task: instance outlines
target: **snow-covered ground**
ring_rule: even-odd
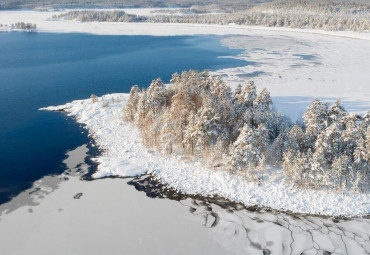
[[[184,198],[180,201],[173,201],[169,199],[153,199],[146,196],[144,192],[139,192],[126,183],[130,181],[138,185],[147,185],[142,178],[137,180],[107,178],[87,182],[79,179],[88,169],[84,161],[88,148],[83,145],[67,153],[68,157],[64,162],[68,169],[58,176],[47,176],[34,183],[33,187],[25,191],[8,203],[0,205],[0,254],[12,255],[19,254],[43,255],[56,254],[144,254],[268,254],[329,254],[324,251],[334,254],[368,254],[370,247],[368,232],[370,225],[370,219],[337,220],[330,218],[298,215],[294,216],[277,212],[251,211],[229,204],[221,199]]]
[[[278,31],[280,33],[301,33],[331,35],[342,37],[370,40],[370,33],[364,33],[344,31],[330,31],[303,29],[282,28],[255,26],[245,26],[233,24],[227,25],[186,24],[164,23],[135,23],[113,22],[83,22],[60,20],[52,20],[51,17],[57,15],[70,11],[68,8],[64,10],[44,12],[26,10],[6,11],[0,11],[0,24],[9,24],[23,21],[23,22],[36,24],[38,32],[71,33],[88,33],[106,35],[142,35],[165,36],[188,35],[206,34],[225,35],[250,35],[252,31],[257,35],[261,33],[264,34]],[[153,8],[134,8],[132,9],[101,9],[104,10],[122,10],[130,14],[148,15],[156,10],[164,10]]]
[[[240,36],[230,36],[222,39],[222,43],[230,48],[243,49],[243,53],[236,58],[253,62],[253,64],[241,67],[218,70],[211,74],[223,76],[225,81],[233,87],[239,84],[243,84],[250,79],[254,81],[259,89],[266,87],[271,93],[275,105],[286,114],[295,119],[314,98],[318,97],[330,101],[341,99],[347,110],[363,114],[370,109],[370,45],[369,41],[312,34],[296,33],[292,34],[280,33],[276,32],[272,34]]]
[[[90,99],[76,101],[60,106],[43,108],[50,111],[64,110],[76,118],[79,123],[83,123],[96,141],[99,147],[105,150],[103,155],[95,159],[99,163],[98,170],[93,176],[97,178],[108,176],[133,176],[149,172],[174,189],[187,194],[198,194],[206,196],[213,196],[218,195],[236,202],[240,202],[247,206],[258,206],[299,213],[315,214],[339,216],[362,216],[370,213],[370,195],[353,193],[330,193],[324,190],[318,191],[294,188],[285,184],[278,170],[274,175],[269,176],[260,187],[257,183],[247,182],[243,176],[231,175],[228,171],[205,168],[200,162],[190,162],[175,156],[162,156],[143,147],[137,129],[122,120],[122,109],[127,99],[127,94],[112,94],[98,98],[98,103]]]
[[[41,255],[58,254],[62,255],[71,254],[197,254],[204,254],[209,252],[213,254],[226,254],[229,247],[225,247],[213,236],[211,232],[202,226],[202,220],[191,216],[181,204],[166,200],[156,200],[146,197],[144,193],[137,192],[132,186],[127,185],[125,180],[119,179],[106,179],[92,182],[80,181],[80,176],[87,171],[87,166],[84,162],[87,149],[84,145],[68,153],[69,157],[65,162],[69,170],[59,176],[47,176],[36,182],[32,188],[20,194],[10,202],[0,206],[0,254],[4,255],[27,254]]]

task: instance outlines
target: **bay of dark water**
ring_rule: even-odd
[[[72,120],[61,114],[39,111],[40,107],[63,104],[73,100],[87,98],[92,94],[100,95],[118,92],[129,92],[131,86],[137,84],[141,87],[148,86],[153,79],[160,77],[167,83],[173,73],[190,69],[209,70],[246,65],[244,61],[220,57],[240,54],[240,50],[231,50],[222,46],[219,41],[220,37],[210,36],[153,37],[149,36],[108,36],[79,34],[19,33],[0,33],[0,205],[23,190],[30,187],[34,181],[45,175],[61,173],[66,168],[62,163],[66,151],[88,142],[87,133]]]

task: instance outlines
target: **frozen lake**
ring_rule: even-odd
[[[165,37],[137,36],[110,36],[77,34],[17,33],[1,33],[0,38],[0,122],[0,160],[2,165],[0,172],[0,254],[24,254],[32,250],[36,254],[49,254],[51,249],[57,254],[123,254],[206,254],[368,254],[370,250],[370,221],[366,219],[342,220],[310,216],[292,215],[271,211],[258,211],[228,202],[220,198],[190,197],[176,194],[148,176],[132,179],[114,179],[108,178],[92,181],[81,181],[80,176],[87,172],[90,164],[89,155],[95,152],[85,130],[70,119],[61,114],[39,111],[40,107],[62,104],[76,99],[87,98],[92,94],[100,95],[117,92],[128,92],[133,83],[146,87],[153,78],[160,77],[167,83],[172,73],[190,69],[204,69],[217,70],[229,80],[244,82],[244,78],[256,77],[260,79],[270,70],[261,68],[263,63],[274,63],[276,57],[282,60],[281,64],[291,67],[289,57],[305,66],[299,70],[309,70],[308,75],[314,74],[317,66],[326,76],[324,56],[305,51],[302,43],[284,48],[284,40],[277,38],[279,48],[268,52],[255,46],[268,47],[255,41],[245,42],[245,38],[210,36],[187,36]],[[294,105],[294,116],[312,99],[312,95],[305,97],[298,93],[289,97],[283,94],[276,98],[282,110],[290,111],[289,105]],[[297,67],[280,70],[289,75]],[[272,42],[262,36],[258,38],[263,43]],[[234,50],[221,45],[221,39],[227,40],[226,44]],[[295,78],[291,76],[287,83],[292,86]],[[72,149],[65,163],[65,152]],[[280,54],[279,50],[288,50],[288,54]],[[266,83],[273,80],[274,76],[268,76]],[[360,102],[360,111],[367,106]],[[3,203],[18,194],[10,203]],[[231,56],[234,58],[218,58],[223,56]],[[348,44],[353,39],[345,39]]]
[[[81,134],[82,130],[73,121],[67,120],[61,115],[38,111],[38,108],[67,102],[88,97],[92,94],[100,95],[116,92],[129,92],[131,85],[148,86],[153,79],[160,77],[167,83],[171,77],[172,73],[190,69],[215,69],[244,65],[245,61],[217,57],[237,54],[242,51],[222,47],[217,36],[191,36],[169,37],[135,36],[102,36],[82,34],[18,33],[0,33],[0,163],[0,204],[27,188],[36,180],[47,174],[62,172],[61,162],[65,151],[88,141],[86,134]]]
[[[321,254],[368,254],[370,250],[369,232],[370,220],[366,219],[343,220],[339,219],[286,214],[273,211],[246,209],[242,205],[233,203],[220,198],[192,197],[175,193],[147,175],[135,178],[108,178],[91,181],[81,181],[79,177],[87,172],[88,166],[84,159],[88,150],[85,144],[68,153],[65,163],[68,168],[62,175],[45,177],[35,183],[32,188],[22,193],[9,203],[0,206],[0,254],[50,254],[50,249],[55,254],[191,254]]]

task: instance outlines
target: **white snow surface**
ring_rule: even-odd
[[[204,34],[227,35],[250,35],[252,31],[255,35],[274,32],[285,33],[297,32],[302,33],[330,35],[344,37],[361,39],[366,40],[370,40],[370,32],[365,33],[345,31],[330,31],[307,29],[282,28],[276,27],[246,26],[233,24],[225,25],[191,24],[165,23],[135,23],[113,22],[83,22],[63,20],[54,20],[50,18],[54,15],[58,15],[73,10],[90,10],[88,9],[65,9],[58,11],[52,10],[44,12],[27,10],[0,11],[0,24],[9,24],[16,23],[21,21],[36,24],[38,32],[69,33],[87,33],[105,35],[141,35],[164,36],[191,35]],[[151,11],[166,8],[133,8],[131,9],[93,9],[96,10],[122,10],[130,14],[145,15],[157,15]]]
[[[276,32],[272,34],[241,36],[231,36],[225,37],[220,41],[229,48],[243,49],[243,52],[234,58],[254,62],[244,66],[222,69],[210,73],[214,75],[221,75],[226,82],[233,88],[238,84],[244,84],[249,80],[253,80],[259,89],[266,88],[271,92],[275,104],[280,110],[293,119],[297,118],[314,98],[320,98],[331,102],[340,98],[348,111],[364,114],[370,109],[370,87],[369,83],[370,57],[370,41],[356,39],[312,34],[294,33],[288,34]]]
[[[96,103],[90,99],[73,101],[64,105],[47,107],[39,110],[57,111],[64,110],[71,116],[75,117],[78,122],[86,125],[90,135],[94,138],[98,146],[104,150],[103,154],[94,160],[100,163],[94,177],[99,178],[107,176],[132,176],[150,172],[172,188],[187,194],[198,194],[206,196],[213,196],[218,195],[236,202],[240,202],[248,206],[255,206],[266,207],[283,211],[289,211],[299,213],[328,215],[335,216],[363,216],[370,213],[370,194],[347,193],[331,193],[324,190],[320,191],[294,188],[284,183],[278,170],[260,186],[256,183],[247,182],[242,176],[230,174],[228,171],[211,169],[196,161],[188,161],[175,156],[164,156],[145,148],[142,144],[137,128],[122,120],[122,111],[129,94],[109,94],[100,97]]]

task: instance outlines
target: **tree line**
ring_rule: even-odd
[[[215,14],[207,14],[201,15],[197,14],[183,15],[153,15],[147,16],[129,15],[122,12],[120,17],[116,11],[101,11],[74,11],[58,16],[61,18],[82,21],[89,21],[132,22],[176,23],[220,24],[225,25],[232,23],[240,25],[252,25],[272,27],[283,27],[313,29],[318,29],[334,31],[341,31],[345,30],[356,31],[370,31],[370,3],[321,1],[296,0],[298,1],[280,1],[262,4],[240,11],[234,11],[229,13]]]
[[[37,27],[36,24],[21,22],[16,22],[18,23],[14,23],[10,25],[4,24],[6,25],[0,24],[0,28],[1,27],[12,29],[30,30],[36,30]]]
[[[139,128],[143,142],[146,146],[167,154],[189,155],[206,163],[213,167],[219,167],[227,169],[233,173],[245,175],[248,180],[262,182],[267,165],[276,168],[282,167],[287,182],[300,187],[339,189],[367,190],[369,186],[370,152],[370,111],[364,116],[348,113],[338,100],[333,105],[316,99],[309,105],[301,123],[294,123],[282,114],[274,110],[270,94],[265,88],[258,92],[255,85],[251,80],[243,87],[239,85],[233,93],[230,88],[220,77],[211,77],[207,71],[201,72],[191,70],[173,75],[169,86],[164,85],[161,79],[154,80],[147,89],[140,89],[137,85],[131,88],[129,98],[123,110],[124,120],[132,123]]]
[[[270,0],[195,0],[121,0],[48,0],[0,0],[0,10],[8,9],[33,8],[109,8],[143,8],[154,7],[158,8],[171,7],[190,7],[195,5],[206,6],[214,4],[224,9],[245,9],[256,4],[267,1],[272,1]]]

